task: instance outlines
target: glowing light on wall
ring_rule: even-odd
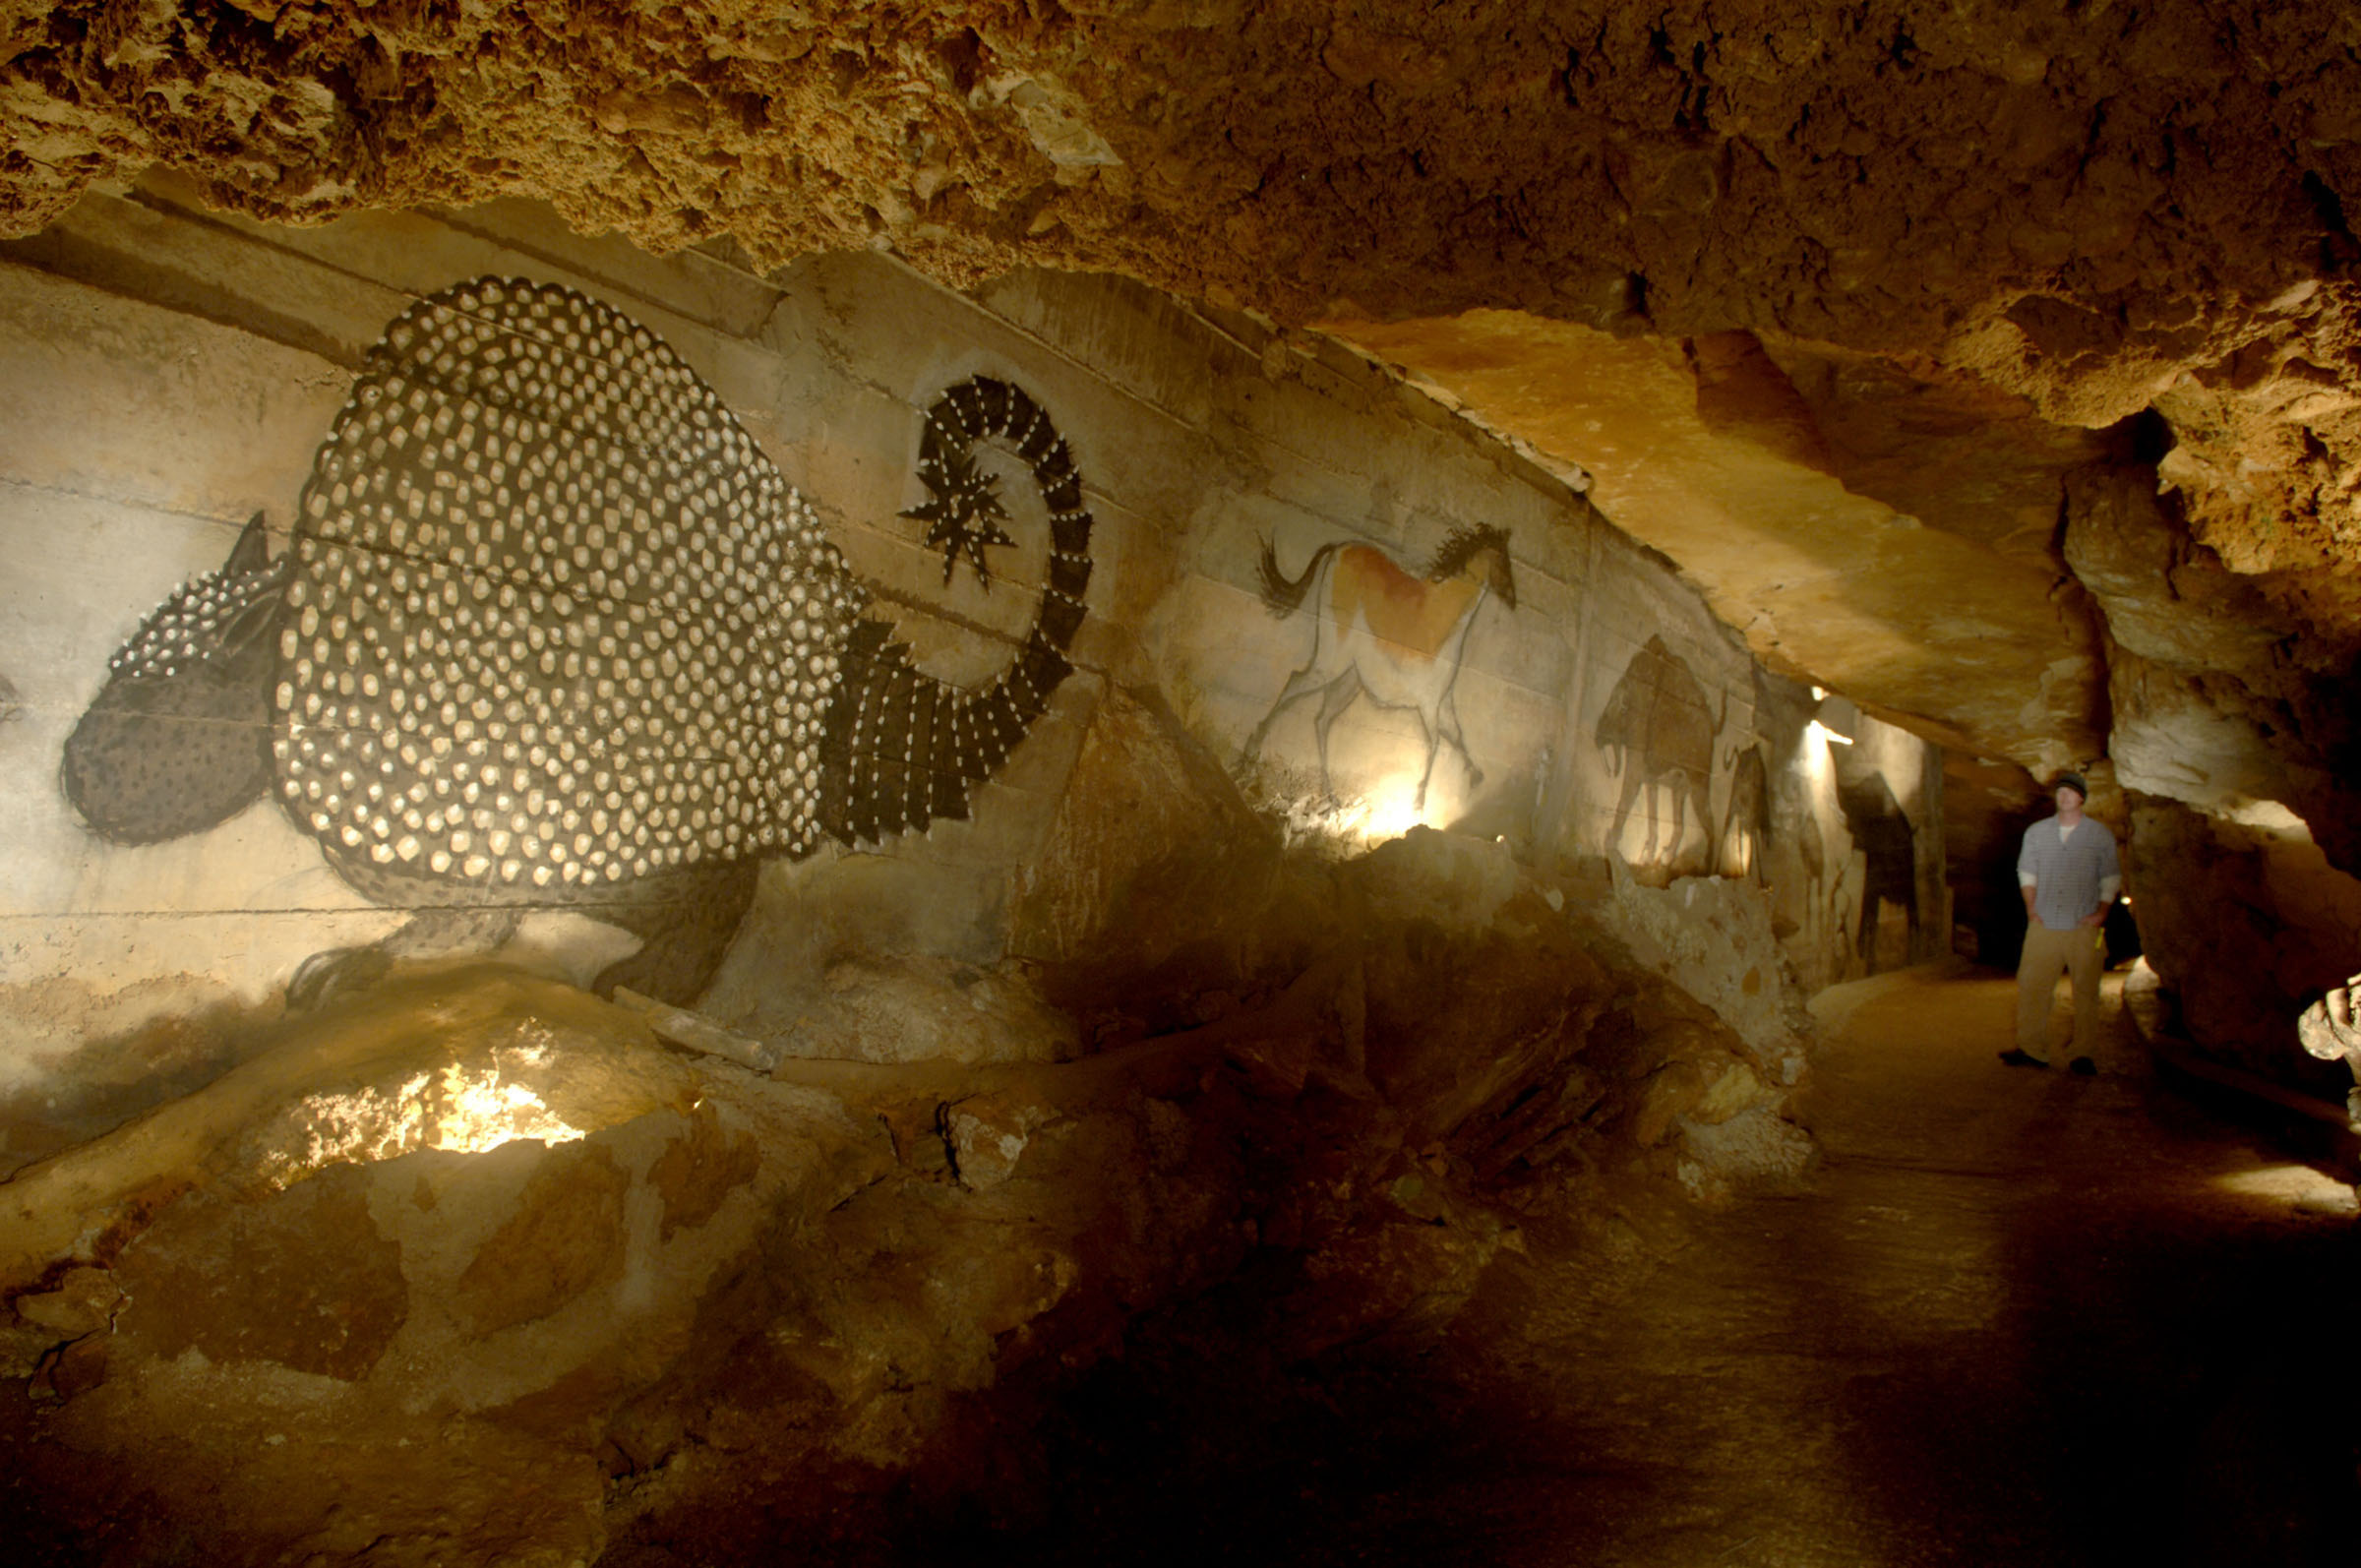
[[[2304,1210],[2350,1215],[2359,1207],[2353,1187],[2305,1165],[2285,1164],[2215,1176],[2211,1184],[2217,1189],[2277,1204],[2288,1204]]]
[[[1368,798],[1366,814],[1357,834],[1369,846],[1402,836],[1415,826],[1425,825],[1424,814],[1416,805],[1416,779],[1402,778],[1390,781]]]
[[[1816,686],[1811,689],[1818,706],[1808,728],[1829,743],[1849,746],[1853,744],[1852,737],[1859,727],[1861,716],[1857,707],[1850,699]]]
[[[559,1117],[534,1091],[516,1082],[504,1082],[497,1061],[474,1065],[453,1062],[436,1071],[419,1072],[392,1090],[366,1087],[349,1092],[308,1095],[294,1111],[295,1125],[283,1145],[265,1159],[265,1173],[272,1185],[283,1188],[335,1162],[381,1162],[424,1149],[462,1153],[478,1153],[525,1138],[552,1144],[578,1140],[587,1134]]]
[[[1304,842],[1324,843],[1354,851],[1364,851],[1444,816],[1441,801],[1431,792],[1425,810],[1418,808],[1416,773],[1387,778],[1366,794],[1339,799],[1325,795],[1301,797],[1284,803],[1284,830],[1290,844]]]

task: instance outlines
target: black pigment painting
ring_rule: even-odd
[[[1609,695],[1594,730],[1594,741],[1622,782],[1607,843],[1617,845],[1634,807],[1646,796],[1647,836],[1639,857],[1641,865],[1674,862],[1692,822],[1711,831],[1710,793],[1717,738],[1727,718],[1726,694],[1720,714],[1709,706],[1704,689],[1686,663],[1656,634],[1633,656]],[[1665,820],[1659,816],[1659,796],[1665,805]]]
[[[917,669],[798,493],[702,379],[659,337],[612,307],[557,285],[485,277],[425,298],[388,328],[315,458],[286,553],[272,561],[259,515],[220,570],[181,588],[138,630],[65,746],[60,780],[89,826],[118,843],[151,843],[210,827],[270,789],[344,878],[376,903],[415,912],[393,952],[489,945],[527,908],[573,908],[634,931],[644,946],[599,979],[681,1000],[702,988],[752,897],[757,860],[965,817],[973,786],[999,769],[1064,677],[1090,575],[1090,518],[1072,456],[1045,411],[1017,386],[979,376],[944,391],[925,413],[919,458],[929,544],[986,576],[988,548],[1010,542],[980,442],[1012,451],[1038,484],[1053,533],[1043,595],[1023,644],[981,691],[949,686]]]

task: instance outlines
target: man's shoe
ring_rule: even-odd
[[[2021,1049],[2013,1048],[1998,1054],[1999,1059],[2007,1065],[2019,1067],[2045,1068],[2049,1065],[2047,1062],[2032,1056]]]
[[[2096,1075],[2097,1070],[2093,1058],[2088,1055],[2078,1055],[2069,1062],[2068,1069],[2072,1074],[2088,1077]]]

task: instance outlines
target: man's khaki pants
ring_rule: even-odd
[[[2077,1055],[2089,1055],[2097,1041],[2099,980],[2102,968],[2101,931],[2090,927],[2077,927],[2062,931],[2048,930],[2036,920],[2028,925],[2018,973],[2017,1042],[2019,1049],[2046,1063],[2049,1058],[2049,1021],[2058,977],[2062,968],[2071,978],[2075,1009],[2073,1047]]]

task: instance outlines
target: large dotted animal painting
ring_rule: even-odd
[[[634,931],[644,946],[599,979],[682,1000],[704,985],[751,898],[759,856],[808,854],[824,835],[855,842],[968,814],[971,789],[1004,762],[1063,679],[1088,581],[1090,517],[1067,445],[1024,391],[982,376],[950,388],[926,413],[918,458],[929,543],[985,575],[987,548],[1010,542],[982,443],[999,443],[1030,467],[1053,528],[1047,581],[1030,633],[1000,675],[979,692],[948,686],[915,667],[801,497],[703,380],[659,337],[611,307],[557,285],[480,278],[421,301],[388,328],[316,457],[287,554],[271,561],[259,516],[223,568],[176,592],[132,637],[64,750],[65,791],[93,829],[121,843],[152,842],[216,824],[268,788],[347,881],[380,904],[419,911],[410,931],[372,955],[490,943],[529,908],[574,908]]]

